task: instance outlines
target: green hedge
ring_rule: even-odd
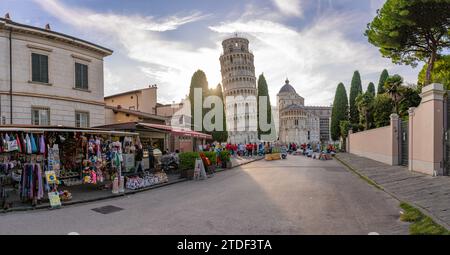
[[[179,154],[180,164],[180,169],[183,170],[193,169],[195,166],[195,159],[200,158],[199,153],[200,152],[184,152]],[[216,152],[204,152],[205,156],[208,157],[211,162],[211,164],[215,165],[216,163]],[[230,159],[230,153],[227,151],[221,151],[220,156],[222,161],[229,161]]]
[[[194,169],[195,165],[195,161],[198,157],[199,159],[199,154],[196,152],[184,152],[179,154],[180,164],[180,168],[181,170],[185,170]]]
[[[224,150],[220,152],[221,161],[223,162],[225,161],[226,162],[231,160],[231,155],[229,151],[225,150]]]
[[[212,165],[215,165],[216,163],[216,153],[214,152],[204,152],[205,156],[208,157],[211,162]]]

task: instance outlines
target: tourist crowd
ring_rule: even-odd
[[[201,151],[214,151],[219,153],[224,150],[229,151],[232,157],[246,157],[261,156],[266,154],[271,153],[274,147],[274,144],[269,142],[249,143],[246,144],[242,143],[237,144],[227,143],[219,143],[215,143],[207,144],[201,146]]]

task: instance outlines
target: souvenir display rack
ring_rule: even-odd
[[[13,200],[9,198],[12,193],[22,202],[34,205],[48,200],[51,194],[59,194],[60,200],[71,200],[72,194],[67,190],[57,190],[62,187],[69,187],[82,184],[103,185],[112,190],[114,181],[116,181],[119,188],[124,186],[121,170],[123,162],[122,149],[131,155],[134,151],[134,139],[138,133],[111,131],[96,129],[44,128],[5,127],[0,129],[0,208],[11,208]]]

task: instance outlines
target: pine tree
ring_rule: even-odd
[[[348,121],[348,100],[347,93],[345,87],[343,83],[339,83],[337,87],[333,104],[331,120],[331,136],[334,141],[338,140],[340,136],[340,122],[343,121]]]
[[[189,97],[191,108],[191,127],[194,131],[195,130],[195,126],[194,128],[195,123],[194,102],[194,89],[197,88],[201,88],[202,90],[202,96],[203,100],[209,93],[209,91],[207,79],[205,73],[201,70],[197,70],[193,75],[191,79]],[[206,112],[203,108],[203,105],[202,107],[202,122],[201,127],[196,127],[201,129],[203,133],[205,130],[203,126],[203,118]]]
[[[428,63],[424,84],[430,84],[432,81],[432,74],[438,56],[450,49],[450,37],[449,33],[450,29],[449,15],[450,11],[450,0],[387,0],[377,12],[376,17],[367,25],[367,29],[365,33],[370,43],[379,48],[380,52],[383,57],[390,58],[393,63],[409,65],[413,67],[417,66],[419,62]]]
[[[226,127],[226,116],[224,106],[224,104],[222,104],[223,116],[223,123],[222,130],[220,131],[216,131],[218,130],[213,131],[212,134],[214,140],[220,142],[226,142],[228,138],[228,133]],[[215,96],[217,96],[221,99],[223,103],[225,102],[223,97],[223,93],[221,84],[219,83],[213,92]]]
[[[355,71],[352,79],[349,98],[349,109],[350,113],[349,118],[350,122],[354,129],[358,124],[359,122],[359,113],[355,101],[357,96],[362,93],[362,88],[361,79],[359,71]]]
[[[271,134],[271,131],[275,133],[275,124],[272,120],[272,113],[270,99],[268,89],[268,87],[264,74],[261,74],[258,79],[258,88],[257,105],[258,109],[257,110],[258,130],[258,138],[261,139],[261,135],[266,135]],[[267,105],[268,103],[267,110],[267,120],[270,124],[271,126],[271,130],[267,131],[263,131],[260,129],[259,120],[260,113],[259,110],[259,103],[260,105],[259,98],[261,96],[266,96],[267,98]],[[274,139],[276,136],[275,134]]]
[[[385,91],[384,86],[385,82],[389,76],[388,70],[384,69],[381,74],[380,76],[377,92],[377,94],[383,94]]]
[[[374,98],[376,94],[375,87],[374,83],[370,82],[367,89],[367,93],[370,93]]]

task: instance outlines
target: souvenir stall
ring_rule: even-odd
[[[155,169],[146,168],[143,164],[139,172],[136,167],[136,163],[133,158],[129,158],[125,159],[124,167],[127,169],[133,169],[133,172],[128,171],[124,174],[125,178],[126,188],[131,190],[135,190],[147,188],[156,185],[166,183],[169,181],[167,174],[161,169],[159,163]],[[141,143],[139,135],[137,138],[137,143],[141,150],[144,150],[145,143]],[[144,157],[142,154],[142,161]]]
[[[62,201],[70,200],[81,193],[74,194],[73,190],[83,190],[83,185],[95,186],[95,190],[110,190],[115,194],[123,193],[125,185],[123,175],[134,170],[134,153],[136,146],[141,146],[137,133],[111,131],[96,129],[73,129],[61,127],[49,128],[2,127],[0,131],[0,207],[4,209],[10,208],[20,203],[35,205],[49,201],[52,207],[60,205]]]

